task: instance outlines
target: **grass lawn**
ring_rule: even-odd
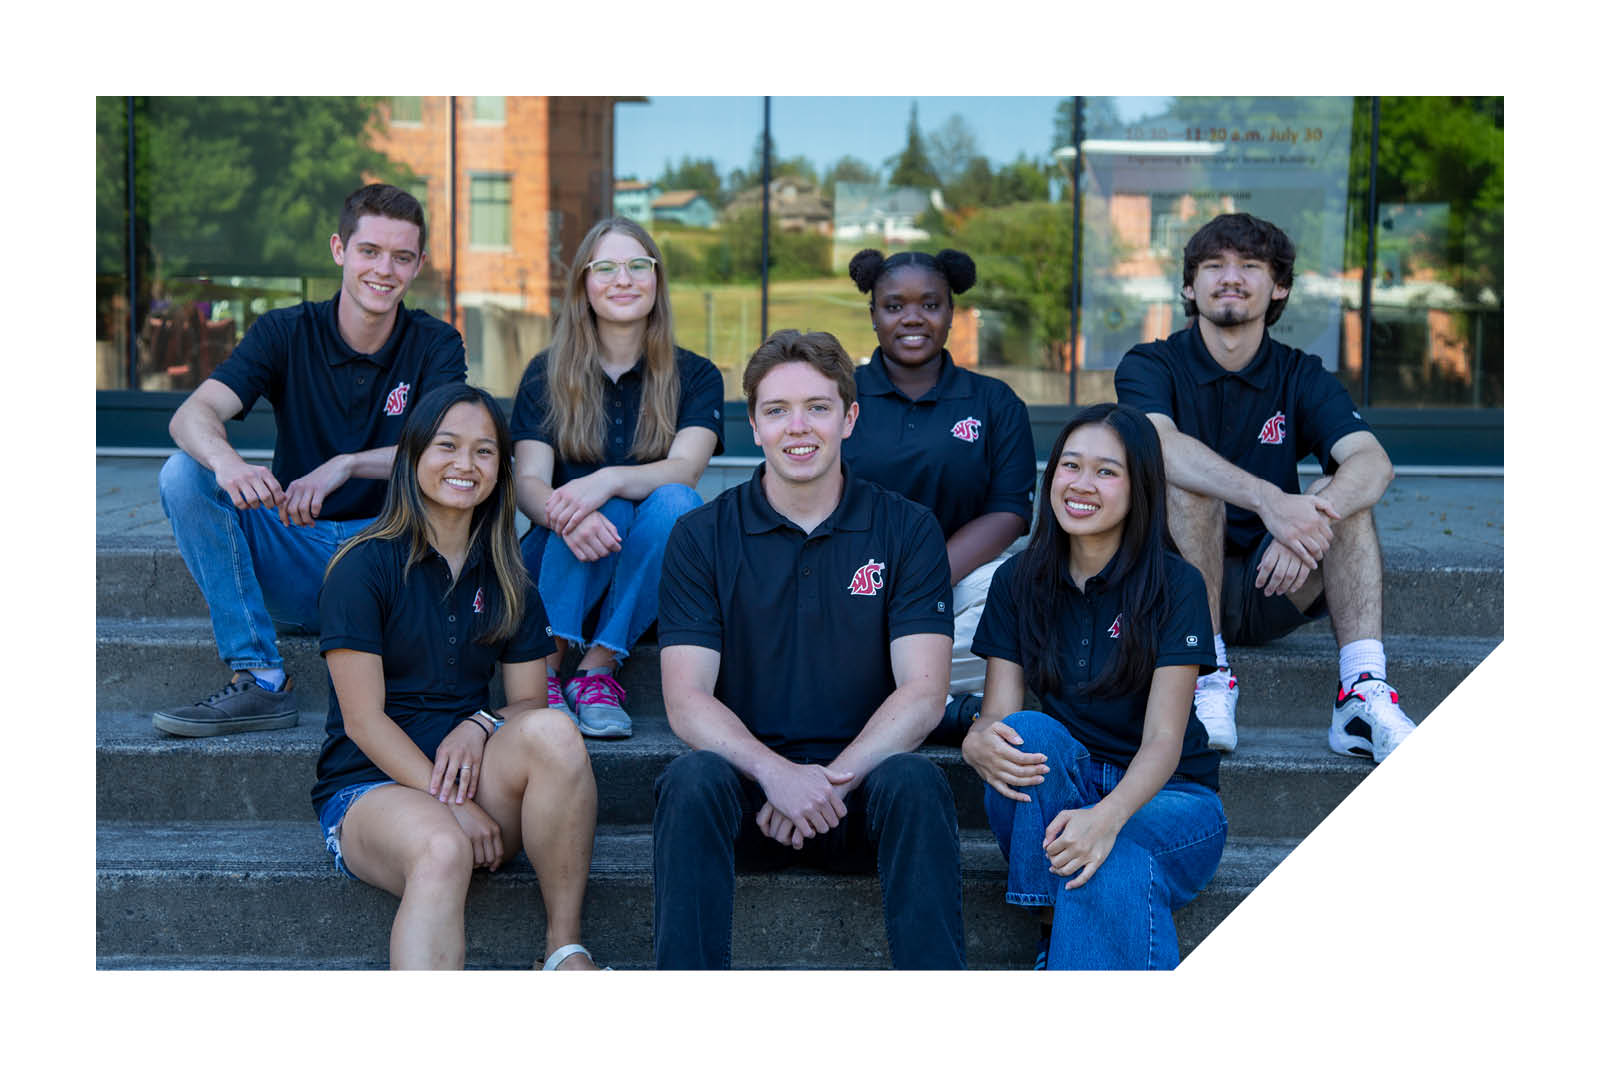
[[[761,300],[759,284],[701,285],[672,282],[671,293],[677,343],[712,360],[723,371],[731,395],[739,395],[738,379],[748,358],[761,341]],[[768,291],[768,332],[786,328],[827,331],[837,337],[854,360],[864,363],[876,344],[866,308],[866,298],[847,277],[771,282]]]

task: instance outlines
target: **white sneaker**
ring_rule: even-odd
[[[1404,714],[1396,691],[1384,680],[1363,671],[1351,689],[1347,690],[1340,685],[1329,731],[1329,744],[1335,752],[1346,755],[1369,757],[1379,764],[1415,729],[1415,723]]]
[[[1201,676],[1196,683],[1194,702],[1195,712],[1207,731],[1209,748],[1222,752],[1232,752],[1237,745],[1236,708],[1239,693],[1237,681],[1229,668],[1220,668],[1215,671]]]

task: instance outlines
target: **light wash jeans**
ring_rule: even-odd
[[[571,644],[596,644],[613,651],[620,666],[644,631],[657,619],[662,562],[668,537],[677,519],[703,502],[696,491],[684,485],[673,483],[660,486],[640,502],[613,497],[598,509],[616,528],[623,547],[594,563],[577,560],[563,539],[544,527],[534,527],[522,540],[523,559],[539,590],[553,633]],[[583,638],[584,622],[598,603],[601,612],[591,641]]]
[[[1121,782],[1125,769],[1093,759],[1062,723],[1043,712],[1024,710],[1004,719],[1023,739],[1022,751],[1045,753],[1050,770],[1042,784],[1020,789],[1033,800],[1025,804],[1004,797],[985,783],[985,809],[1009,866],[1006,901],[1026,906],[1055,907],[1047,967],[1053,970],[1110,970],[1173,969],[1179,961],[1173,911],[1192,900],[1210,882],[1220,862],[1227,826],[1220,801],[1213,790],[1193,782],[1170,781],[1124,825],[1107,859],[1086,884],[1068,891],[1066,879],[1052,873],[1043,846],[1046,825],[1061,811],[1093,806]]]
[[[219,654],[234,670],[283,667],[273,623],[287,632],[317,633],[320,627],[318,600],[326,567],[340,544],[369,524],[371,519],[336,521],[319,520],[310,527],[284,526],[274,508],[237,509],[212,473],[181,450],[168,459],[159,475],[160,498],[182,557],[208,605]]]

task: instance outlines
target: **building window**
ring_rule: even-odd
[[[473,120],[478,123],[490,123],[503,124],[505,120],[505,96],[475,96],[473,100]]]
[[[428,210],[428,180],[424,175],[413,182],[402,182],[400,187],[417,199],[423,208],[425,218]]]
[[[509,248],[511,244],[511,191],[510,176],[506,174],[470,175],[470,245],[479,248]]]
[[[420,125],[422,121],[422,96],[396,96],[391,98],[391,123],[398,125]]]

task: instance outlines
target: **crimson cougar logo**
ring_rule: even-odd
[[[885,564],[869,558],[868,562],[856,570],[849,585],[849,594],[854,595],[874,596],[884,583]]]
[[[484,596],[483,589],[480,585],[476,591],[473,601],[473,609],[474,613],[482,613],[484,609]]]
[[[1285,415],[1280,411],[1269,418],[1264,424],[1258,437],[1258,442],[1266,444],[1283,444],[1285,437]]]
[[[1107,631],[1109,636],[1113,638],[1120,638],[1120,633],[1122,618],[1120,612]]]
[[[398,415],[404,412],[411,384],[402,382],[388,394],[384,406],[384,415]]]
[[[981,424],[980,420],[972,417],[968,417],[957,422],[952,428],[951,432],[954,437],[967,442],[973,442],[977,441]]]

